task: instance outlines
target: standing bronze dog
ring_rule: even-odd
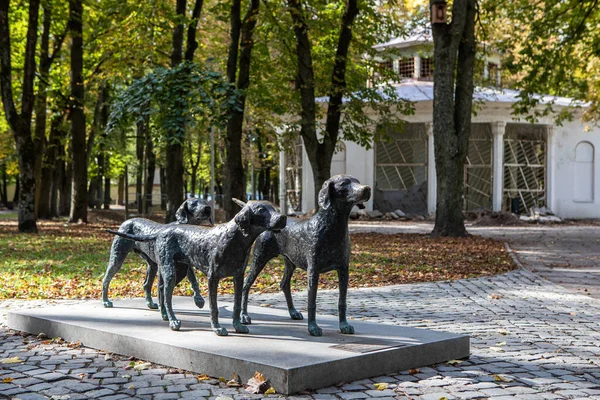
[[[209,303],[211,315],[211,327],[217,335],[224,336],[228,334],[227,330],[219,324],[218,318],[217,295],[219,281],[225,277],[233,276],[234,292],[233,327],[237,333],[248,333],[248,328],[240,323],[241,308],[241,293],[244,277],[244,272],[252,244],[259,235],[267,230],[280,230],[286,226],[286,217],[278,213],[270,203],[262,201],[253,201],[245,203],[235,199],[233,200],[243,208],[229,223],[219,225],[211,229],[204,229],[200,227],[183,225],[170,225],[153,235],[133,235],[114,231],[110,232],[132,240],[146,242],[154,242],[154,248],[159,269],[159,276],[163,283],[159,295],[159,302],[163,320],[169,319],[171,330],[179,330],[181,323],[175,316],[172,306],[172,294],[176,283],[175,264],[180,263],[200,269],[208,278]]]
[[[319,211],[307,221],[291,222],[280,232],[265,232],[256,241],[250,270],[243,287],[242,312],[242,323],[250,324],[251,320],[247,311],[249,290],[268,261],[280,254],[284,256],[285,268],[280,286],[285,296],[291,319],[303,319],[302,314],[294,308],[289,282],[296,267],[307,271],[308,283],[308,331],[313,336],[322,336],[322,329],[316,324],[316,299],[319,275],[332,270],[337,270],[339,283],[339,299],[338,306],[340,332],[348,334],[354,333],[354,329],[346,320],[346,301],[350,252],[350,240],[348,232],[348,220],[351,209],[354,205],[364,208],[363,203],[369,200],[371,192],[370,186],[361,185],[356,178],[346,175],[336,175],[324,183],[318,197]]]
[[[152,309],[157,309],[158,305],[153,302],[151,291],[158,269],[156,262],[153,243],[139,243],[116,236],[112,243],[109,262],[102,283],[102,301],[105,307],[113,307],[112,303],[108,298],[108,291],[111,280],[120,269],[128,253],[133,251],[147,262],[147,268],[146,277],[143,285],[147,306]],[[212,208],[203,200],[195,198],[188,198],[179,208],[176,213],[176,221],[171,224],[180,224],[199,225],[207,222],[212,226],[211,215]],[[147,235],[154,234],[169,225],[162,224],[143,218],[133,218],[123,222],[118,232],[137,235],[142,234]],[[197,307],[202,308],[205,302],[201,295],[199,287],[194,271],[187,266],[177,264],[178,283],[186,275],[191,284],[194,292],[194,300]]]

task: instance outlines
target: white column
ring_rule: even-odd
[[[502,207],[503,191],[503,166],[504,144],[504,135],[506,126],[506,122],[494,122],[490,124],[493,136],[493,179],[492,202],[492,211],[501,211]]]
[[[285,178],[286,172],[286,153],[283,148],[279,153],[279,199],[280,209],[282,214],[287,215],[287,198],[286,193],[287,191]]]
[[[546,206],[551,210],[556,213],[557,211],[555,201],[554,176],[555,178],[555,142],[556,130],[553,125],[546,125],[547,139],[547,150],[546,171],[547,169],[546,178]]]
[[[425,124],[428,137],[428,149],[427,172],[428,177],[427,192],[427,199],[428,211],[430,214],[436,212],[437,186],[437,179],[435,162],[434,145],[433,122],[429,122]]]

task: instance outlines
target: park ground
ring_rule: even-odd
[[[362,268],[379,278],[364,288],[367,274],[357,280],[349,294],[349,313],[354,318],[375,322],[463,333],[471,335],[471,358],[338,385],[298,395],[292,398],[323,399],[361,399],[365,398],[396,399],[551,399],[600,398],[600,326],[600,225],[581,225],[498,227],[468,227],[475,236],[464,251],[460,250],[451,255],[441,252],[447,247],[461,248],[453,244],[433,242],[421,235],[431,230],[431,224],[386,224],[356,223],[351,226],[358,260],[355,264],[355,275]],[[230,388],[217,377],[207,377],[157,365],[149,365],[136,369],[144,361],[87,348],[80,344],[16,334],[3,326],[0,335],[0,360],[19,357],[20,361],[0,365],[0,397],[30,399],[144,398],[149,399],[200,398],[243,399],[268,397],[248,394],[243,388]],[[104,251],[80,234],[81,243],[68,251],[72,258],[64,262],[64,254],[56,254],[51,264],[37,266],[40,271],[62,267],[79,254],[86,253],[90,278],[101,279],[103,265],[88,254],[107,252],[111,239],[98,232],[98,241],[104,243]],[[284,308],[284,297],[272,288],[276,284],[267,279],[250,301]],[[3,325],[8,311],[24,307],[37,307],[49,301],[12,299],[0,301],[0,317]],[[336,290],[321,290],[319,294],[319,313],[336,314]],[[69,295],[54,294],[55,298],[71,298],[52,302],[80,302],[94,295],[72,289]],[[21,260],[24,243],[14,236],[8,255],[15,253],[12,264]],[[65,235],[57,232],[40,238],[30,248],[51,246],[48,241]],[[135,259],[128,268],[141,271],[131,278],[133,287],[141,285],[143,270]],[[300,308],[305,308],[306,295],[298,281],[296,299]],[[444,264],[436,264],[435,254],[449,258],[450,276],[445,276]],[[478,264],[480,251],[493,253],[492,260]],[[395,252],[387,261],[380,258],[393,247]],[[91,227],[62,226],[66,229],[86,230]],[[15,265],[13,278],[25,273]],[[0,232],[0,241],[8,241],[8,234]],[[271,272],[273,282],[278,271],[276,265]],[[476,267],[468,269],[468,256]],[[129,295],[126,284],[122,282],[124,295]],[[54,248],[65,249],[62,243],[56,243]],[[372,232],[391,235],[380,238]],[[394,243],[390,248],[383,247],[385,242]],[[71,282],[71,287],[78,287],[79,282]],[[375,272],[379,264],[386,266]],[[269,398],[282,397],[272,393]],[[42,279],[37,286],[46,285]],[[322,282],[325,287],[334,283]],[[461,265],[456,271],[452,265]]]

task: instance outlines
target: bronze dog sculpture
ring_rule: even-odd
[[[245,269],[252,244],[259,235],[268,230],[280,230],[286,226],[286,217],[278,213],[270,203],[262,201],[251,201],[247,203],[233,199],[243,209],[228,223],[219,225],[211,229],[185,225],[171,225],[153,235],[133,235],[114,231],[110,232],[132,240],[146,242],[154,242],[154,248],[159,269],[159,277],[162,281],[162,291],[159,283],[159,302],[162,316],[164,320],[168,319],[172,330],[179,330],[181,323],[175,316],[172,306],[172,294],[176,284],[175,263],[183,263],[201,270],[207,276],[212,330],[221,337],[228,334],[226,329],[220,326],[218,319],[217,294],[219,281],[225,277],[233,277],[234,293],[233,327],[237,333],[247,333],[249,329],[240,322],[242,289]]]
[[[339,283],[339,298],[338,307],[340,332],[347,334],[354,334],[354,329],[346,320],[346,301],[350,252],[350,240],[348,232],[348,220],[350,212],[355,205],[364,208],[363,203],[369,200],[371,192],[370,186],[361,185],[356,178],[346,175],[338,175],[331,178],[324,183],[318,197],[319,211],[308,220],[297,222],[290,220],[286,227],[278,232],[267,231],[258,238],[254,247],[252,262],[249,273],[244,282],[242,300],[242,322],[249,325],[251,321],[247,311],[249,290],[268,261],[280,254],[284,256],[285,270],[280,286],[284,293],[291,318],[298,320],[303,319],[303,315],[294,308],[290,287],[290,280],[295,269],[300,268],[307,271],[308,283],[308,331],[313,336],[322,336],[322,329],[316,324],[316,299],[319,275],[332,270],[337,270]]]
[[[157,309],[158,305],[152,299],[152,288],[158,269],[154,253],[154,243],[139,243],[116,236],[113,241],[111,248],[109,261],[102,285],[102,301],[105,307],[109,308],[113,306],[112,302],[108,299],[108,291],[111,280],[120,269],[128,253],[133,251],[146,261],[147,265],[146,277],[143,285],[147,306],[152,309]],[[142,234],[147,235],[154,234],[167,226],[174,224],[183,224],[198,225],[207,222],[212,226],[211,215],[211,207],[203,200],[195,198],[188,198],[179,208],[176,213],[176,221],[168,225],[162,224],[143,218],[133,218],[126,221],[119,227],[119,232],[137,235]],[[198,283],[193,270],[186,265],[177,265],[177,274],[180,282],[186,275],[192,286],[194,293],[194,300],[197,307],[202,308],[205,302],[201,295]]]

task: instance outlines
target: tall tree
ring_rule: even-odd
[[[241,0],[233,0],[230,17],[230,40],[227,64],[227,76],[230,83],[235,84],[239,58],[239,73],[236,86],[240,92],[237,107],[233,109],[227,125],[225,173],[227,177],[225,181],[225,196],[226,200],[224,204],[227,219],[233,218],[239,208],[228,199],[234,198],[245,198],[244,173],[242,159],[242,132],[247,89],[250,83],[250,72],[252,48],[254,44],[253,36],[260,4],[260,0],[251,0],[246,14],[242,22],[241,17]]]
[[[185,129],[174,129],[168,134],[166,148],[166,170],[167,174],[166,187],[167,200],[166,221],[170,222],[175,220],[175,214],[177,209],[183,200],[183,196],[184,184],[183,180],[184,170],[183,145]],[[173,32],[172,41],[171,64],[172,68],[177,67],[183,60],[184,23],[185,19],[187,0],[177,0],[176,5],[176,13],[177,23]],[[188,27],[187,43],[185,56],[187,61],[193,60],[194,51],[197,47],[195,32],[202,8],[203,0],[196,0],[192,14],[192,19]],[[182,118],[180,123],[184,124],[184,118]]]
[[[302,111],[301,134],[313,172],[314,180],[314,204],[318,207],[317,197],[322,184],[330,177],[331,162],[339,136],[340,123],[342,114],[342,103],[346,87],[346,72],[349,50],[352,39],[352,26],[359,12],[357,0],[348,0],[342,17],[340,33],[338,37],[333,69],[328,94],[329,99],[324,136],[320,141],[317,134],[317,113],[315,99],[315,83],[311,45],[307,21],[301,0],[288,0],[288,5],[294,24],[294,31],[296,39],[296,48],[298,72],[297,77],[297,83],[301,96]]]
[[[88,155],[86,137],[86,121],[84,111],[83,53],[83,5],[82,0],[69,0],[69,29],[71,37],[71,105],[70,109],[71,129],[72,173],[72,187],[71,206],[69,222],[87,222],[87,161]]]
[[[436,236],[466,236],[467,232],[464,225],[463,206],[464,177],[463,170],[466,159],[471,128],[472,101],[474,86],[473,80],[476,49],[475,34],[476,0],[454,0],[452,8],[452,21],[448,23],[444,22],[432,23],[432,31],[434,43],[434,86],[433,119],[434,148],[437,176],[437,199],[435,224],[432,234]],[[432,7],[438,1],[431,0]]]
[[[31,128],[31,119],[35,101],[34,90],[35,68],[35,56],[37,37],[38,20],[40,0],[29,0],[28,26],[27,30],[21,104],[21,112],[17,111],[13,96],[11,51],[9,21],[9,0],[0,0],[0,87],[5,114],[15,140],[19,157],[19,205],[18,228],[20,232],[37,232],[37,226],[35,212],[35,156]]]
[[[54,2],[48,1],[43,3],[43,16],[39,63],[39,73],[38,92],[36,97],[35,112],[35,120],[34,143],[36,158],[35,172],[36,184],[36,214],[38,218],[51,218],[52,214],[50,208],[50,196],[52,179],[47,179],[55,165],[44,165],[44,158],[48,157],[52,160],[52,154],[45,155],[47,143],[46,136],[47,102],[47,94],[50,77],[50,71],[52,64],[59,55],[67,31],[65,30],[59,34],[54,36],[54,41],[52,47],[52,51],[50,51],[50,34],[52,22],[56,15],[53,11],[54,7]],[[44,180],[43,178],[44,173],[46,175]],[[46,171],[42,171],[45,167]],[[50,150],[51,153],[55,150]]]

